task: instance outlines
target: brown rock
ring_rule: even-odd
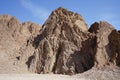
[[[96,42],[97,44],[95,50],[96,50],[95,57],[96,66],[100,66],[98,67],[105,66],[107,64],[111,64],[111,63],[115,65],[116,65],[116,59],[118,59],[118,57],[116,57],[116,53],[118,55],[119,52],[116,52],[116,48],[118,51],[119,46],[118,48],[119,44],[119,40],[118,38],[119,34],[116,30],[116,33],[115,30],[109,23],[105,22],[100,21],[102,22],[98,23],[96,21],[93,25],[92,23],[91,29],[90,27],[89,31],[96,34]],[[117,46],[116,44],[117,41]]]
[[[72,12],[60,7],[51,13],[51,14],[42,27],[39,25],[34,23],[28,22],[21,23],[14,17],[9,16],[11,15],[0,15],[0,73],[31,73],[29,72],[36,73],[46,73],[67,74],[72,74],[81,73],[86,71],[92,68],[93,72],[95,70],[104,70],[108,69],[109,71],[109,68],[114,70],[119,68],[115,65],[120,66],[120,32],[116,30],[108,23],[104,21],[99,22],[95,22],[90,28],[89,31],[86,24],[81,15]]]
[[[111,49],[113,54],[109,56],[111,57],[110,60],[112,62],[116,65],[120,67],[120,32],[116,30],[113,30],[109,36],[110,46]]]
[[[38,35],[41,27],[40,25],[29,22],[21,23],[23,24],[19,23],[19,22],[16,18],[9,15],[0,15],[0,73],[17,73],[28,72],[27,65],[25,64],[27,60],[28,57],[34,53],[34,48],[31,43],[31,45],[29,45],[29,43],[32,37],[34,39],[33,37],[37,36],[37,33]],[[20,61],[21,60],[23,61]]]
[[[59,8],[52,12],[48,19],[43,26],[42,30],[42,34],[35,38],[34,46],[36,47],[36,51],[34,55],[32,56],[36,57],[31,61],[33,63],[29,63],[33,66],[33,64],[36,68],[35,72],[40,73],[52,73],[50,72],[61,74],[71,74],[83,72],[91,68],[94,64],[93,52],[94,46],[94,36],[88,32],[88,30],[87,26],[82,17],[78,14],[67,10],[60,7],[61,8]],[[30,66],[30,70],[34,68]]]

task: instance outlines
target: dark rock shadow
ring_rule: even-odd
[[[120,68],[120,31],[114,30],[113,30],[109,36],[108,39],[109,37],[109,43],[110,49],[112,54],[109,55],[110,59],[110,62],[114,62],[115,61],[117,66],[119,66]]]
[[[37,37],[35,37],[33,43],[33,45],[36,49],[38,46],[40,41],[44,39],[48,34],[49,36],[47,29],[42,30],[44,31],[40,30],[42,31],[41,34],[37,35]],[[44,26],[43,24],[42,28]]]
[[[94,66],[94,62],[96,50],[95,46],[96,48],[96,38],[93,39],[87,39],[87,40],[82,42],[82,46],[80,50],[81,51],[75,51],[75,53],[73,54],[71,54],[72,59],[75,65],[75,72],[77,73],[81,73],[86,71],[90,69]]]
[[[27,62],[26,63],[28,67],[29,70],[32,60],[36,57],[33,55],[29,57]]]

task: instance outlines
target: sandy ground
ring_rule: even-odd
[[[89,79],[80,78],[75,76],[61,75],[45,74],[1,74],[0,76],[0,80],[91,80]]]
[[[66,75],[54,74],[50,73],[52,74],[0,74],[0,80],[120,80],[120,69],[111,69],[113,70],[108,69],[102,70],[92,69],[90,70],[80,74],[72,75]]]

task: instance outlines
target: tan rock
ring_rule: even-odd
[[[58,9],[54,10],[46,21],[42,26],[42,27],[38,24],[33,23],[29,22],[20,23],[16,18],[9,15],[0,15],[0,73],[43,73],[68,74],[72,74],[81,73],[86,71],[90,69],[92,69],[90,72],[93,70],[93,71],[98,70],[108,70],[109,72],[109,68],[113,70],[115,69],[119,70],[120,62],[120,32],[116,30],[108,23],[104,21],[99,22],[95,22],[90,28],[89,30],[84,20],[81,15],[78,14],[67,10],[63,8],[59,7]]]
[[[94,41],[94,36],[88,32],[88,28],[82,17],[79,14],[75,13],[72,12],[60,7],[61,8],[59,8],[52,12],[48,19],[43,26],[42,31],[42,33],[37,37],[36,37],[34,45],[35,46],[37,51],[35,53],[33,56],[35,56],[35,57],[32,62],[31,65],[35,65],[36,63],[36,66],[33,66],[36,68],[35,72],[40,73],[52,73],[50,72],[61,74],[71,74],[83,72],[91,68],[94,64],[93,57]],[[30,66],[30,70],[34,68],[33,67],[31,68]],[[93,47],[91,47],[92,45]]]
[[[38,35],[41,27],[40,25],[29,22],[26,22],[21,24],[16,18],[9,15],[0,15],[0,57],[1,55],[0,62],[0,73],[21,73],[26,72],[24,73],[28,72],[28,69],[26,64],[28,57],[34,53],[34,47],[29,43],[32,37],[33,41],[34,39],[34,37]],[[29,44],[29,47],[28,45]],[[23,61],[20,61],[21,60]]]
[[[110,46],[109,37],[114,29],[112,26],[112,25],[109,24],[109,23],[101,21],[102,22],[97,23],[96,21],[94,24],[93,23],[89,30],[91,32],[96,34],[96,44],[95,53],[96,51],[95,56],[95,62],[96,66],[100,66],[98,67],[105,66],[107,64],[109,64],[110,60],[110,56],[113,55],[112,50]]]

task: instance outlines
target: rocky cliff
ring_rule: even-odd
[[[115,30],[114,27],[107,22],[103,21],[93,23],[89,29],[82,16],[77,13],[72,12],[60,7],[58,9],[54,10],[42,26],[39,25],[31,22],[19,23],[15,18],[8,15],[0,16],[0,66],[0,73],[30,73],[28,72],[37,73],[43,73],[68,74],[72,74],[81,73],[93,68],[102,69],[100,68],[105,68],[109,66],[114,66],[119,68],[120,66],[120,50],[119,52],[120,46],[120,35],[119,31]]]

